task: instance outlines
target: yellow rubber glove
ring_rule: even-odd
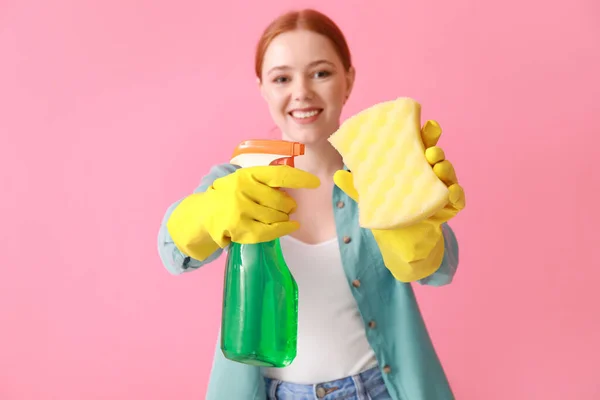
[[[242,168],[229,175],[215,180],[210,188],[202,193],[196,193],[187,197],[175,208],[167,222],[167,228],[175,244],[181,252],[195,259],[202,261],[219,248],[224,248],[232,241],[243,244],[266,242],[288,234],[299,228],[298,222],[290,220],[289,215],[295,211],[296,203],[293,198],[279,188],[317,188],[320,184],[319,178],[302,170],[283,165],[281,166],[263,166]]]
[[[380,249],[385,264],[397,280],[404,282],[412,282],[426,277],[435,272],[440,265],[444,254],[444,242],[441,225],[452,218],[465,207],[465,196],[463,188],[459,185],[454,168],[446,158],[442,149],[436,145],[442,132],[441,128],[437,122],[431,120],[426,122],[421,131],[422,140],[425,146],[425,156],[437,177],[449,187],[449,202],[446,207],[427,219],[405,228],[390,230],[371,230]],[[350,197],[359,202],[358,194],[354,186],[351,172],[340,170],[334,176],[334,183]]]

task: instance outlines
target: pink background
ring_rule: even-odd
[[[358,69],[357,85],[344,116],[399,94],[415,97],[424,103],[424,118],[437,118],[445,130],[441,144],[456,167],[468,194],[468,208],[453,224],[461,245],[461,267],[453,285],[442,288],[417,288],[423,311],[459,400],[600,399],[597,358],[600,354],[600,278],[597,156],[599,141],[600,6],[596,0],[483,2],[476,0],[398,2],[378,1],[367,7],[364,1],[306,2],[274,0],[244,5],[243,1],[153,1],[1,1],[0,5],[0,161],[2,226],[0,230],[0,398],[4,400],[203,399],[219,323],[222,261],[189,275],[173,277],[161,266],[156,249],[157,230],[167,205],[193,190],[211,164],[227,160],[235,143],[272,131],[273,125],[256,88],[253,70],[254,41],[271,18],[292,6],[319,6],[339,23],[348,37]]]

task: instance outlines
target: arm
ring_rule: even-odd
[[[173,275],[177,275],[197,269],[217,259],[224,250],[215,244],[215,251],[208,257],[202,260],[198,260],[191,257],[182,252],[176,245],[167,228],[167,224],[173,212],[184,199],[181,199],[168,207],[162,220],[158,234],[158,251],[161,261],[166,269]],[[194,193],[202,193],[208,189],[216,179],[226,176],[235,171],[239,167],[229,164],[221,164],[212,167],[208,174],[203,177],[199,185],[194,191]]]

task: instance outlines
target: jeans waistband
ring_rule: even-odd
[[[278,399],[286,400],[297,399],[308,400],[313,399],[344,398],[347,396],[355,395],[357,399],[369,399],[368,394],[377,391],[385,389],[385,385],[380,371],[378,367],[374,367],[359,374],[331,381],[314,384],[298,384],[265,377],[267,396],[267,400]]]

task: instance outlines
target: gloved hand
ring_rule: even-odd
[[[444,243],[441,225],[452,218],[465,207],[465,196],[463,188],[459,185],[454,168],[446,158],[442,149],[436,145],[442,132],[441,128],[437,122],[431,120],[426,122],[421,131],[422,140],[425,146],[425,156],[437,177],[449,187],[449,202],[446,207],[427,219],[404,228],[389,230],[371,230],[382,254],[385,265],[398,280],[405,282],[416,281],[432,274],[440,266],[444,253]],[[354,186],[351,172],[340,170],[334,176],[334,183],[350,197],[359,203],[359,196]]]
[[[192,194],[184,199],[174,210],[167,222],[167,228],[175,244],[184,254],[201,261],[209,256],[217,249],[226,247],[231,241],[243,244],[266,242],[288,234],[299,228],[298,222],[290,220],[289,215],[295,211],[296,203],[293,198],[279,188],[317,188],[320,184],[319,178],[302,170],[283,165],[281,166],[262,166],[242,168],[229,175],[215,180],[205,192]]]

